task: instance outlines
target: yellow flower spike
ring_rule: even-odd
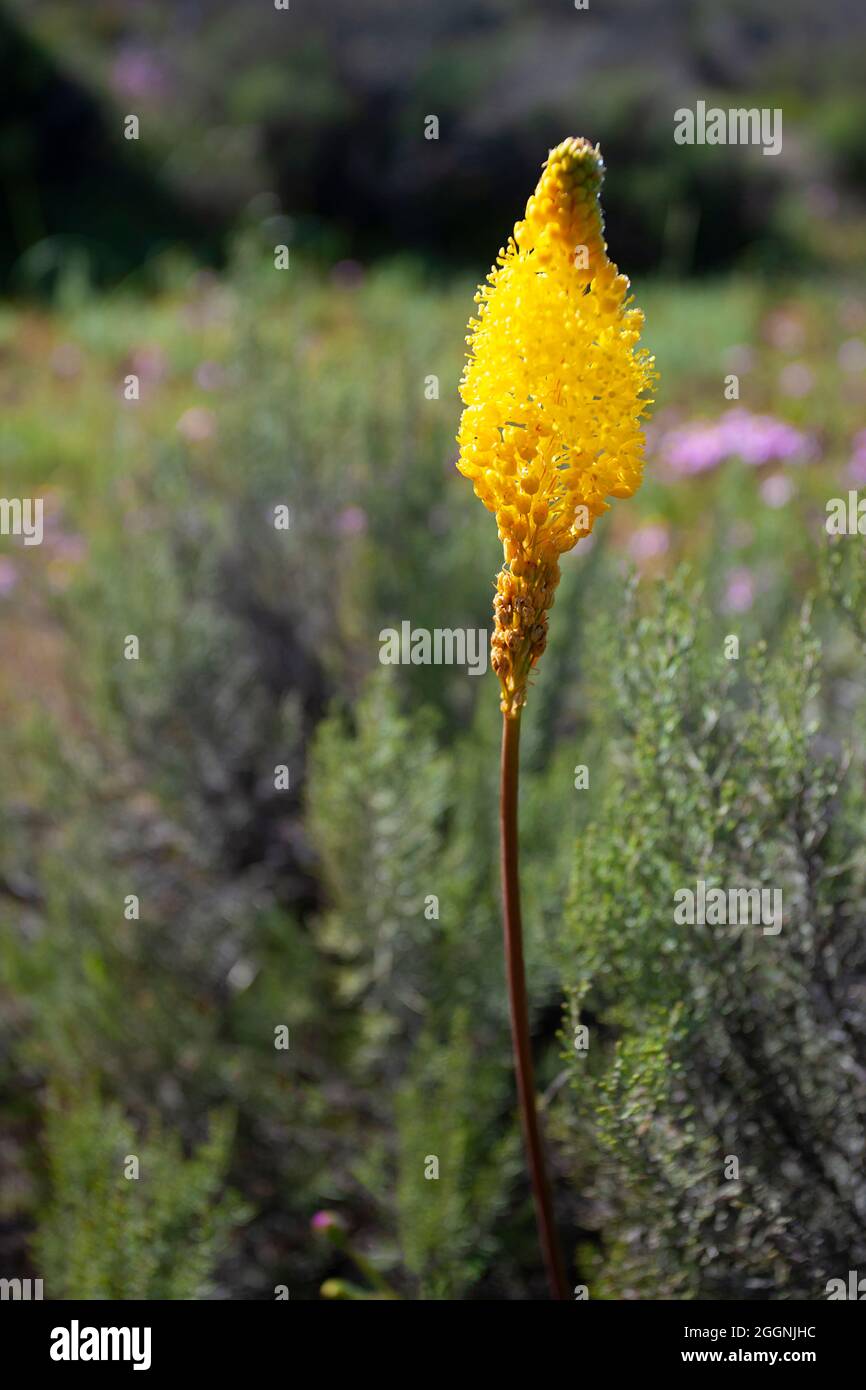
[[[647,393],[655,378],[652,356],[637,346],[644,316],[630,305],[628,281],[608,259],[599,196],[604,171],[600,151],[582,139],[569,139],[551,151],[525,213],[475,299],[479,309],[469,325],[469,357],[461,385],[464,408],[459,431],[459,469],[472,480],[476,493],[495,516],[505,559],[496,582],[492,663],[500,681],[503,718],[500,793],[500,828],[505,956],[518,1098],[541,1248],[553,1299],[568,1300],[571,1283],[559,1248],[536,1101],[522,939],[518,839],[519,730],[529,677],[546,644],[548,615],[560,577],[559,558],[592,530],[596,519],[610,509],[606,498],[629,498],[640,484],[644,456],[640,420],[650,404]]]
[[[647,393],[655,379],[652,356],[637,346],[644,315],[630,304],[628,280],[608,258],[599,195],[605,168],[598,147],[581,138],[570,138],[551,151],[523,217],[476,297],[479,309],[469,325],[469,357],[460,388],[465,407],[458,436],[460,470],[475,482],[475,490],[495,516],[507,559],[497,582],[491,661],[501,683],[503,713],[515,717],[525,702],[529,675],[546,644],[547,616],[559,578],[559,557],[592,531],[596,518],[608,509],[605,497],[629,498],[639,486],[644,458],[641,419],[651,403]]]

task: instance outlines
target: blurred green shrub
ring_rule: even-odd
[[[417,1284],[418,1296],[427,1299],[460,1299],[483,1278],[496,1259],[499,1245],[494,1233],[498,1222],[506,1218],[511,1188],[521,1173],[522,1155],[518,1130],[497,1124],[506,1076],[499,1061],[478,1056],[469,1013],[457,1010],[444,1040],[429,1032],[419,1042],[397,1097],[398,1176],[396,1194],[401,1255]]]
[[[154,1127],[146,1138],[138,1135],[115,1103],[103,1103],[93,1089],[62,1097],[57,1092],[48,1100],[45,1141],[51,1193],[35,1239],[35,1258],[49,1297],[64,1299],[195,1299],[207,1296],[215,1266],[233,1228],[248,1218],[248,1211],[235,1194],[222,1190],[234,1128],[227,1112],[212,1116],[208,1138],[187,1158],[177,1137]]]
[[[600,1246],[590,1262],[591,1292],[604,1297],[685,1298],[821,1298],[827,1281],[864,1260],[862,1158],[866,1111],[866,1017],[860,983],[865,965],[862,925],[866,894],[862,743],[854,755],[818,729],[819,649],[807,610],[772,660],[759,646],[737,661],[724,659],[722,630],[696,621],[692,591],[681,578],[643,612],[631,591],[620,621],[599,637],[607,661],[601,675],[616,738],[613,774],[597,816],[578,847],[572,895],[563,934],[564,979],[571,992],[571,1026],[589,1024],[589,1050],[572,1052],[575,1109],[570,1117],[579,1173],[593,1181],[586,1224],[600,1224]],[[770,886],[783,890],[784,924],[778,937],[751,925],[722,928],[674,925],[674,893],[700,880],[722,888]]]
[[[318,849],[331,906],[321,915],[318,931],[322,949],[340,963],[335,979],[340,1003],[362,1009],[362,1025],[371,1034],[360,1061],[361,1068],[372,1063],[374,1053],[395,1056],[394,1030],[415,1032],[428,1007],[432,956],[436,951],[441,883],[442,823],[448,796],[449,762],[437,751],[425,712],[413,720],[401,715],[383,672],[370,684],[356,707],[354,737],[336,715],[320,724],[310,769],[310,827]]]

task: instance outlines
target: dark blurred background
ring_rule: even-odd
[[[343,0],[277,11],[270,5],[112,0],[78,4],[7,0],[0,21],[2,100],[0,271],[7,286],[33,284],[74,243],[99,277],[111,279],[138,269],[166,242],[184,241],[206,260],[219,260],[228,231],[239,219],[281,212],[291,218],[293,244],[337,257],[420,251],[438,262],[472,264],[485,259],[518,213],[537,173],[538,152],[574,131],[601,142],[610,171],[605,200],[615,256],[637,271],[650,266],[678,274],[729,266],[743,259],[772,268],[856,253],[866,187],[863,7],[855,0],[737,0],[721,5],[708,0],[611,0],[580,12],[567,0],[442,0],[435,5]],[[677,147],[672,140],[673,111],[700,96],[709,104],[784,108],[784,148],[776,159],[719,147]],[[123,115],[140,117],[140,144],[121,139]],[[423,139],[425,116],[439,119],[439,140]],[[817,233],[832,214],[833,246]]]

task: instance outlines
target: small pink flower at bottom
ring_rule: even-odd
[[[311,1220],[311,1227],[314,1231],[327,1233],[334,1231],[343,1231],[345,1227],[343,1220],[336,1211],[322,1210],[314,1214]]]

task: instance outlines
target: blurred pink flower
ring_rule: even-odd
[[[785,474],[774,474],[764,479],[760,487],[760,494],[764,502],[771,508],[780,508],[788,502],[794,493],[794,485]]]
[[[733,407],[714,422],[699,421],[670,430],[663,438],[660,447],[663,457],[674,474],[685,475],[699,473],[713,468],[730,458],[738,457],[747,465],[756,467],[779,462],[801,462],[810,455],[812,446],[809,437],[794,427],[769,415],[757,415],[741,407]]]
[[[140,379],[142,383],[155,384],[163,380],[168,374],[168,358],[161,347],[149,345],[143,345],[134,350],[131,355],[130,361],[132,373],[136,374]]]
[[[72,582],[77,568],[85,559],[88,553],[88,543],[81,534],[64,529],[57,514],[52,517],[52,524],[45,527],[45,548],[49,561],[47,572],[50,587],[57,592],[63,592]]]
[[[357,506],[350,506],[345,508],[336,517],[336,529],[339,534],[347,536],[355,536],[363,534],[367,528],[367,516],[365,511]]]
[[[191,407],[181,416],[177,423],[177,430],[188,443],[198,443],[205,442],[214,437],[216,430],[216,421],[213,412],[204,407]]]
[[[628,549],[631,556],[638,564],[668,552],[670,541],[669,532],[666,526],[656,523],[651,523],[641,527],[632,534],[628,544]]]
[[[753,604],[755,591],[753,578],[750,570],[744,567],[738,567],[728,572],[725,594],[722,603],[722,607],[726,612],[739,613],[748,611]]]
[[[214,361],[206,360],[199,364],[195,373],[196,384],[202,389],[208,391],[217,391],[225,384],[226,374],[222,365]]]
[[[80,534],[60,531],[48,543],[49,549],[60,559],[74,563],[79,563],[85,558],[88,552],[88,545],[86,539]]]
[[[14,562],[7,557],[0,556],[0,597],[5,597],[14,590],[18,582],[18,571]]]
[[[717,425],[710,423],[695,422],[691,424],[678,427],[668,432],[660,442],[660,451],[665,461],[673,472],[680,475],[698,474],[716,467],[725,456],[721,451]]]
[[[43,504],[43,533],[46,543],[50,544],[52,538],[62,532],[63,524],[63,498],[59,490],[50,486],[44,488],[42,492]]]
[[[153,52],[140,45],[129,45],[120,49],[111,67],[110,82],[115,91],[122,96],[136,98],[158,97],[164,95],[168,87],[165,69]]]
[[[866,484],[866,429],[857,432],[852,442],[853,451],[848,466],[848,474],[852,481],[858,484]]]
[[[335,1235],[345,1232],[345,1223],[339,1213],[328,1210],[320,1210],[313,1215],[310,1224],[312,1229],[317,1232]]]

